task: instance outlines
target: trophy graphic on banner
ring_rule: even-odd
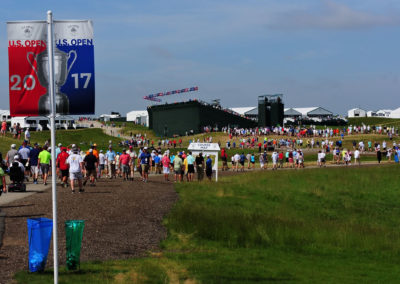
[[[77,58],[77,54],[75,50],[72,50],[67,53],[55,48],[54,53],[54,66],[55,96],[56,114],[69,114],[69,100],[66,94],[61,93],[60,89],[65,83],[69,73]],[[35,56],[34,52],[27,52],[27,60],[37,75],[40,84],[44,87],[49,88],[49,72],[48,68],[49,58],[47,51],[45,51]],[[47,115],[51,113],[49,89],[46,94],[42,95],[39,100],[38,107],[39,115]],[[37,63],[37,67],[36,69],[30,59],[32,54]],[[72,54],[74,54],[74,58],[68,68],[68,62]]]

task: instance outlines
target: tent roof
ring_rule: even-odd
[[[147,116],[148,114],[147,110],[134,110],[129,112],[128,111],[127,116]]]
[[[284,109],[284,115],[291,116],[301,116],[302,114],[302,113],[292,108],[288,108]]]
[[[245,107],[229,108],[233,111],[242,115],[243,115],[249,111],[253,110],[253,109],[257,107],[252,106],[254,107]]]
[[[245,111],[245,115],[258,115],[258,108],[256,107],[251,110],[246,112]]]
[[[353,108],[347,111],[349,112],[359,110],[367,112],[366,111],[366,110],[359,108]]]
[[[318,108],[319,107],[306,107],[302,108],[292,108],[298,112],[300,112],[303,116],[307,116],[309,112],[310,112]]]
[[[315,109],[308,112],[308,115],[333,115],[333,113],[321,107],[319,107]]]

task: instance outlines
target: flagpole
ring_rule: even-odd
[[[58,245],[57,222],[57,203],[56,180],[56,157],[55,126],[55,117],[56,113],[55,100],[55,96],[54,89],[55,91],[54,72],[54,54],[53,25],[53,21],[52,12],[49,10],[47,13],[47,25],[48,29],[47,42],[47,47],[49,62],[49,89],[51,109],[50,119],[51,133],[51,157],[52,179],[52,200],[53,222],[53,237],[54,271],[54,284],[58,284]]]

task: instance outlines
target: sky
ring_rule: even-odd
[[[339,114],[345,114],[349,108],[358,107],[368,110],[393,109],[400,107],[399,95],[400,77],[400,1],[396,0],[239,0],[162,0],[132,1],[124,0],[102,1],[96,0],[42,1],[3,1],[0,16],[3,26],[0,32],[0,109],[9,109],[9,94],[6,22],[20,20],[45,20],[47,10],[52,10],[54,20],[91,19],[94,26],[96,101],[96,115],[117,111],[124,115],[129,111],[145,109],[150,103],[141,97],[149,94],[197,86],[199,91],[169,97],[164,103],[196,98],[206,101],[220,98],[222,107],[238,107],[257,106],[257,96],[267,94],[283,94],[285,107],[303,107],[320,106]]]

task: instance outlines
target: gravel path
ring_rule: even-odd
[[[160,177],[154,177],[147,184],[136,180],[132,182],[124,182],[119,179],[115,180],[103,179],[99,181],[96,187],[86,187],[86,192],[71,194],[70,189],[58,188],[58,225],[59,247],[59,265],[65,265],[65,242],[64,221],[71,219],[80,219],[85,220],[85,225],[82,246],[81,261],[119,259],[143,256],[150,250],[157,250],[160,240],[166,237],[166,231],[162,224],[163,217],[167,214],[178,197],[171,183],[164,183]],[[32,217],[43,217],[52,218],[51,197],[51,189],[44,192],[35,194],[21,200],[18,200],[0,207],[7,214],[6,221],[6,232],[3,246],[0,250],[0,283],[11,283],[12,275],[17,271],[27,269],[28,261],[28,241],[26,219]],[[50,249],[47,267],[53,267],[52,249]]]

